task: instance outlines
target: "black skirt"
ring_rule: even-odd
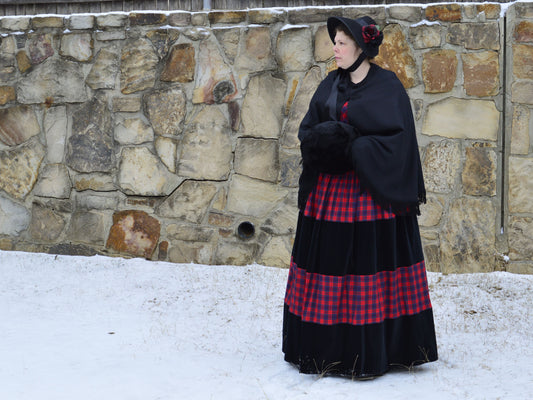
[[[432,310],[429,295],[424,260],[416,215],[397,215],[375,203],[369,194],[361,189],[357,175],[352,171],[341,175],[320,174],[317,184],[307,200],[305,209],[300,212],[292,255],[285,299],[283,327],[283,349],[285,360],[297,365],[301,373],[344,375],[356,378],[381,375],[394,366],[409,367],[438,359]]]

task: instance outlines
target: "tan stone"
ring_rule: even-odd
[[[128,15],[121,13],[107,13],[101,14],[96,16],[96,23],[99,28],[120,28],[126,25],[128,19]]]
[[[464,87],[467,95],[481,97],[498,95],[499,89],[499,64],[498,53],[493,51],[474,53],[466,53],[461,55],[463,61]]]
[[[227,102],[231,101],[238,93],[236,82],[230,67],[225,63],[217,45],[214,40],[205,40],[200,43],[197,63],[198,69],[195,81],[195,87],[193,91],[193,104],[204,103],[209,104]]]
[[[297,197],[297,193],[295,190],[289,194],[269,216],[265,220],[260,229],[271,234],[280,235],[294,234],[296,230],[296,226],[298,218]]]
[[[171,247],[168,253],[168,258],[170,262],[179,263],[188,263],[211,264],[214,250],[212,244],[208,243],[202,243],[182,241],[171,241]]]
[[[40,127],[32,107],[28,106],[15,106],[10,108],[0,109],[0,141],[6,145],[13,146],[20,144],[37,135],[40,133]]]
[[[93,89],[114,89],[115,85],[116,77],[119,71],[120,61],[118,51],[114,46],[109,48],[101,48],[95,59],[95,61],[86,79],[86,83]]]
[[[379,54],[375,59],[375,63],[396,73],[405,88],[410,88],[416,85],[417,81],[417,68],[414,56],[408,44],[404,34],[402,28],[399,24],[389,24],[384,29],[384,41],[380,47]]]
[[[195,51],[193,46],[187,43],[175,45],[172,49],[170,55],[161,74],[160,78],[162,81],[173,82],[189,82],[194,79],[195,61]]]
[[[464,193],[468,195],[481,196],[496,196],[496,170],[497,164],[496,155],[493,150],[475,147],[470,147],[466,149],[466,158],[464,168],[462,174],[462,180]]]
[[[208,208],[216,193],[217,189],[213,182],[207,182],[188,180],[182,183],[160,206],[157,211],[158,215],[166,217],[182,219],[194,223],[201,223],[207,213]]]
[[[47,162],[51,164],[59,164],[64,162],[65,148],[68,124],[66,106],[49,107],[45,112],[43,120],[43,126],[45,134],[47,150],[46,157]]]
[[[276,53],[276,58],[282,71],[286,72],[293,71],[307,71],[313,63],[312,46],[309,45],[312,43],[312,37],[310,29],[307,27],[299,27],[294,27],[281,30],[277,38]]]
[[[441,25],[428,25],[424,24],[410,27],[409,31],[409,35],[410,41],[415,49],[421,49],[435,47],[440,47],[442,41],[441,37],[443,29]]]
[[[57,239],[62,232],[66,224],[64,216],[52,209],[48,208],[36,203],[34,203],[32,207],[32,217],[29,229],[29,233],[34,240],[51,242]]]
[[[142,25],[165,25],[166,21],[166,16],[164,13],[150,12],[136,13],[138,12],[132,12],[128,15],[131,26]]]
[[[172,88],[153,91],[144,96],[145,108],[149,119],[156,134],[161,135],[176,136],[181,132],[186,113],[186,97],[180,87],[170,87]]]
[[[233,63],[238,54],[240,40],[241,28],[231,27],[226,27],[220,28],[218,27],[213,29],[214,34],[224,50],[226,56],[229,61]]]
[[[516,2],[518,3],[512,5],[515,7],[515,13],[516,15],[521,17],[522,18],[533,19],[533,4],[530,2]]]
[[[421,214],[418,218],[418,222],[421,227],[432,227],[438,225],[441,221],[443,215],[444,209],[443,200],[437,196],[430,194],[428,194],[426,203],[421,205],[420,208]]]
[[[278,140],[269,140],[249,138],[240,138],[237,142],[235,152],[234,169],[236,173],[258,179],[275,183],[277,182],[279,172],[278,149]]]
[[[279,159],[280,167],[280,185],[287,187],[297,187],[298,185],[300,175],[302,171],[301,155],[300,154],[299,149],[280,149]]]
[[[512,261],[531,261],[533,258],[533,218],[531,217],[511,216],[509,220],[508,232],[509,242],[509,256]]]
[[[423,168],[426,188],[428,191],[440,193],[449,193],[455,189],[455,182],[460,166],[460,150],[457,142],[449,140],[444,140],[438,143],[432,143],[427,146],[423,163]]]
[[[190,24],[191,22],[191,13],[187,12],[171,12],[167,14],[167,21],[169,25],[174,26],[185,26]]]
[[[159,58],[161,59],[167,56],[170,48],[178,39],[180,35],[179,30],[173,29],[167,27],[153,30],[146,33],[146,37],[150,40],[156,50]]]
[[[524,79],[533,79],[533,45],[524,45],[513,45],[513,72],[516,77]]]
[[[20,72],[23,73],[27,71],[31,68],[31,61],[28,56],[25,50],[20,50],[16,55],[17,64]]]
[[[160,234],[160,224],[158,220],[150,216],[146,212],[135,210],[125,210],[113,214],[113,223],[106,244],[106,248],[111,248],[119,252],[126,253],[134,256],[147,258],[151,257],[159,240]]]
[[[192,242],[207,242],[211,241],[212,237],[214,236],[215,230],[211,228],[196,225],[184,224],[171,224],[167,226],[166,231],[167,236],[174,241],[174,240],[178,240]]]
[[[392,5],[388,7],[388,10],[390,17],[395,19],[412,22],[416,22],[421,20],[422,10],[420,6],[411,6],[404,4],[400,5]]]
[[[430,243],[431,244],[424,244],[424,246],[425,264],[427,271],[434,272],[441,272],[440,251],[440,247],[438,244],[434,244]]]
[[[226,118],[219,107],[205,107],[186,126],[181,145],[181,150],[178,163],[178,175],[195,179],[222,180],[227,179],[230,173],[231,162],[233,157],[232,153],[231,128]]]
[[[326,61],[334,57],[333,44],[329,35],[326,24],[318,28],[315,34],[314,47],[314,57],[317,62]]]
[[[529,81],[522,81],[520,82],[516,82],[512,84],[511,92],[512,94],[512,101],[516,103],[521,103],[533,105],[533,82]]]
[[[527,43],[533,43],[533,21],[520,21],[515,27],[514,35],[514,39],[518,42]]]
[[[114,97],[112,101],[112,106],[113,112],[137,112],[141,110],[141,105],[142,105],[140,97]]]
[[[219,241],[214,258],[214,263],[220,265],[247,265],[255,261],[259,248],[259,244],[252,242],[248,242],[244,243],[240,242],[233,242]]]
[[[0,19],[0,26],[4,29],[14,31],[27,31],[30,27],[30,17],[24,16],[19,16],[15,18],[14,17],[4,18]]]
[[[440,93],[452,91],[455,83],[457,72],[457,66],[458,62],[455,50],[433,50],[428,52],[424,53],[423,58],[422,70],[426,93]]]
[[[114,130],[114,140],[121,144],[139,144],[147,142],[152,142],[154,138],[154,132],[151,126],[139,118],[128,118],[121,121],[116,124]]]
[[[154,143],[157,154],[163,163],[167,168],[170,172],[175,173],[176,171],[177,142],[170,138],[158,136]]]
[[[531,113],[529,108],[520,105],[516,105],[513,110],[512,132],[511,141],[511,154],[521,154],[525,155],[529,153],[530,141],[529,129],[531,120]]]
[[[435,135],[449,138],[468,139],[482,139],[496,141],[498,133],[500,114],[493,101],[477,100],[470,100],[453,98],[449,98],[429,105],[428,109],[423,122],[422,133],[431,136]]]
[[[247,15],[247,11],[241,11],[233,10],[231,11],[213,11],[208,13],[209,22],[213,25],[218,23],[235,24],[245,21]]]
[[[79,15],[70,15],[69,18],[69,28],[73,30],[92,29],[94,26],[95,21],[95,17],[92,15],[77,14]]]
[[[299,148],[300,143],[297,136],[300,123],[308,109],[311,98],[322,79],[320,67],[312,67],[306,74],[300,86],[293,102],[286,122],[282,133],[281,142],[282,147],[292,149]]]
[[[533,159],[511,156],[509,159],[509,211],[512,213],[533,213],[533,185],[530,184],[533,173]]]
[[[491,22],[487,23],[457,23],[450,25],[446,38],[449,44],[461,45],[468,49],[472,49],[477,50],[481,49],[496,50],[500,50],[500,32],[498,22]]]
[[[280,79],[272,77],[269,73],[261,75],[255,76],[250,80],[246,94],[243,102],[241,114],[243,128],[246,136],[265,138],[279,138],[283,122],[283,110],[285,97],[286,87],[285,83]]]
[[[109,228],[107,223],[111,218],[110,212],[92,211],[76,211],[71,217],[69,226],[66,234],[70,243],[83,243],[104,246],[106,241],[107,232]]]
[[[82,34],[66,34],[61,37],[61,41],[60,54],[63,56],[70,57],[78,61],[88,61],[92,58],[93,42],[91,35],[88,33],[84,33]]]
[[[442,272],[448,273],[467,272],[486,272],[493,271],[496,264],[495,233],[496,227],[496,214],[495,209],[491,201],[485,198],[461,198],[452,202],[440,237],[441,252],[440,257]]]
[[[128,42],[122,49],[120,71],[121,71],[120,80],[121,93],[128,94],[144,90],[153,87],[155,83],[156,73],[156,67],[159,61],[157,54],[148,39],[139,39]]]
[[[435,21],[437,20],[445,22],[453,22],[461,20],[461,6],[458,4],[448,4],[446,5],[431,5],[425,8],[425,13],[426,19],[430,21]]]
[[[240,50],[239,54],[235,61],[235,65],[240,71],[251,72],[256,72],[268,70],[275,68],[275,62],[272,53],[271,36],[269,27],[250,27],[244,32],[242,40],[243,46]]]
[[[533,274],[533,262],[512,262],[507,265],[506,271],[511,273],[520,274]]]
[[[30,222],[30,214],[26,208],[26,207],[0,195],[0,235],[16,236],[25,230],[26,230]],[[1,187],[1,181],[0,183],[0,189]]]
[[[262,9],[249,9],[248,14],[249,23],[254,24],[272,24],[278,22],[283,22],[285,19],[286,11],[282,9],[266,8]]]
[[[50,164],[41,169],[38,180],[34,188],[34,194],[38,196],[45,197],[61,198],[65,199],[70,197],[71,188],[72,186],[67,168],[61,164]]]
[[[73,186],[75,190],[80,192],[85,190],[102,191],[111,191],[116,189],[113,181],[113,177],[107,174],[97,173],[93,173],[91,174],[78,174],[73,176],[72,179]]]
[[[9,102],[16,100],[16,97],[15,88],[11,86],[0,86],[0,106],[7,104]]]
[[[480,13],[484,13],[486,18],[489,19],[497,19],[500,17],[501,9],[501,5],[499,4],[494,4],[487,3],[483,4],[480,4],[476,5],[477,11]]]
[[[63,17],[57,16],[43,16],[41,17],[33,17],[31,21],[34,29],[45,28],[62,28],[63,26]]]
[[[282,268],[288,268],[290,264],[291,249],[292,247],[289,241],[286,237],[275,236],[271,238],[269,242],[265,246],[261,255],[259,258],[258,262],[263,265],[268,266]]]
[[[275,205],[287,195],[288,191],[273,184],[239,175],[235,174],[230,183],[230,187],[228,195],[228,202],[227,207],[228,211],[257,217],[267,215]]]
[[[210,212],[208,216],[208,223],[215,226],[220,227],[224,227],[226,228],[230,227],[234,224],[235,220],[233,216],[225,214],[218,212]]]

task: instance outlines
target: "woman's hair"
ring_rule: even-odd
[[[357,42],[349,30],[344,24],[340,23],[335,27],[335,31],[338,32],[342,32],[354,41],[358,47],[358,45]]]

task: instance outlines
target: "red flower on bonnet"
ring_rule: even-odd
[[[381,32],[380,33],[379,26],[377,25],[372,24],[370,25],[363,26],[362,31],[362,36],[365,43],[370,43],[378,39]]]

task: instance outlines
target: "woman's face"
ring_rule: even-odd
[[[358,58],[362,51],[361,49],[353,39],[341,31],[337,31],[335,37],[334,44],[333,48],[336,62],[338,67],[345,69],[350,67]]]

